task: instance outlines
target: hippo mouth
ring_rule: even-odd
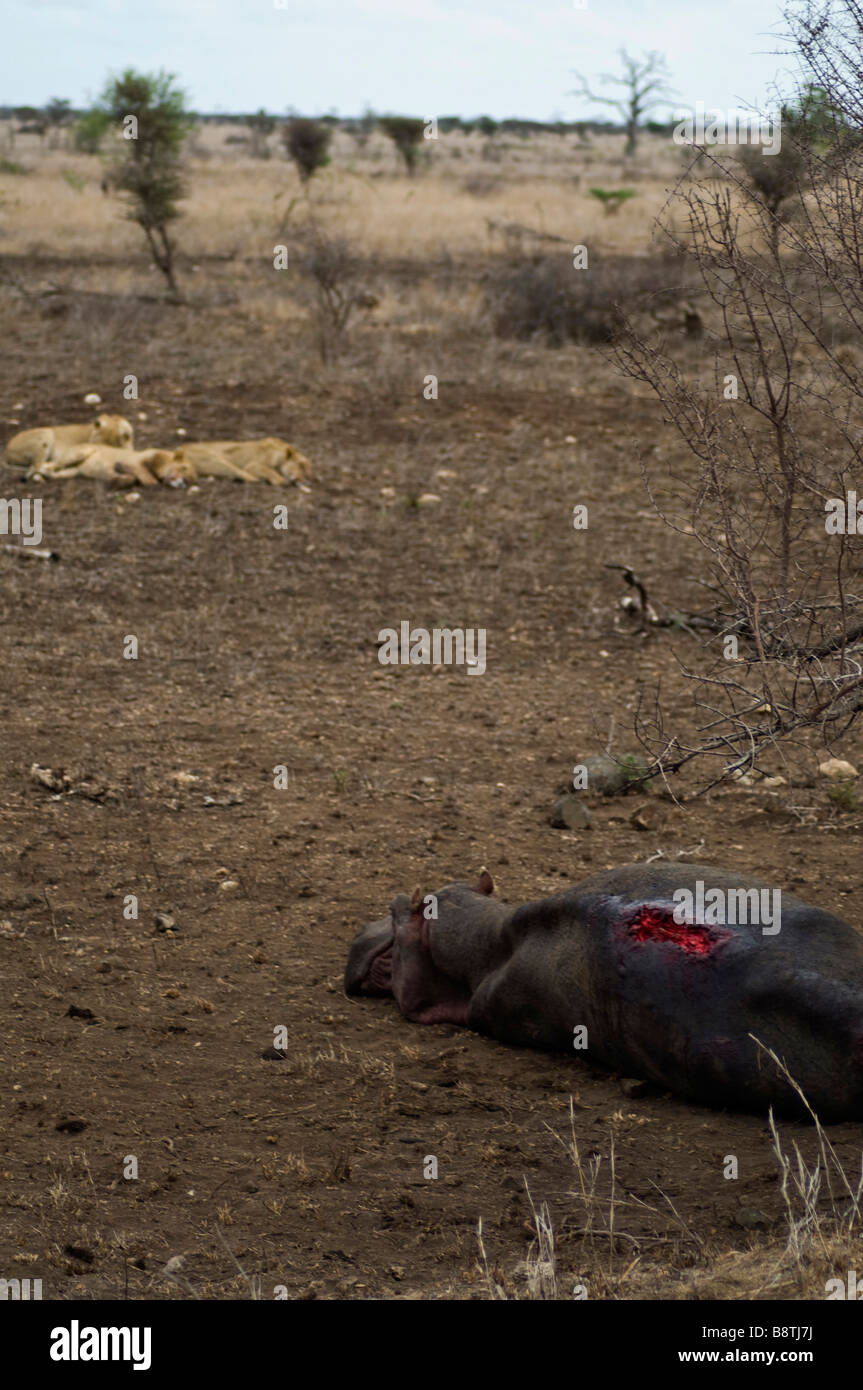
[[[368,992],[381,993],[392,993],[393,948],[391,943],[382,947],[372,958],[368,967],[365,979],[365,987]]]
[[[370,924],[361,931],[351,946],[345,976],[345,987],[347,995],[392,995],[392,959],[394,940],[394,931],[390,917]]]

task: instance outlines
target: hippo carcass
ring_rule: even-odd
[[[752,1035],[780,1057],[822,1121],[863,1119],[863,935],[835,915],[721,868],[689,865],[631,865],[597,875],[549,899],[514,908],[495,899],[492,877],[484,871],[475,887],[453,882],[434,894],[397,895],[389,917],[364,927],[351,945],[344,985],[349,995],[392,995],[406,1019],[422,1023],[452,1022],[511,1044],[569,1051],[621,1073],[642,1077],[698,1103],[762,1111],[771,1105],[781,1114],[804,1113],[794,1089]]]

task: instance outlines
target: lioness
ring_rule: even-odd
[[[160,482],[170,486],[178,486],[184,483],[192,483],[196,481],[198,473],[194,465],[188,460],[183,458],[181,449],[174,452],[165,450],[155,449],[147,452],[152,456],[145,460],[147,468]]]
[[[234,462],[216,446],[208,443],[187,444],[176,450],[173,457],[179,465],[193,468],[196,477],[218,477],[247,482],[255,482],[259,480]]]
[[[158,464],[160,455],[171,463],[171,454],[156,449],[140,451],[97,444],[88,444],[67,452],[64,459],[59,465],[53,460],[30,468],[27,478],[52,479],[64,479],[82,477],[111,481],[123,486],[131,486],[136,482],[146,486],[157,486],[157,479],[148,465],[152,462]]]
[[[234,462],[253,475],[277,485],[286,479],[295,482],[303,481],[312,477],[312,464],[307,458],[286,441],[278,437],[266,437],[248,441],[216,441],[211,447],[220,449]]]
[[[118,415],[100,414],[89,424],[61,425],[25,430],[12,437],[6,445],[5,457],[8,464],[18,467],[32,467],[51,462],[61,465],[69,454],[86,444],[104,444],[114,447],[131,449],[133,445],[133,428],[129,421]]]
[[[194,463],[201,476],[232,477],[245,481],[265,481],[273,485],[282,486],[286,480],[298,482],[311,476],[312,466],[309,460],[286,441],[275,436],[260,439],[244,441],[227,440],[209,441],[186,445],[179,452]]]

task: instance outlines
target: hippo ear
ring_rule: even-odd
[[[417,886],[413,891],[410,901],[411,914],[417,913],[423,905],[425,895],[421,887]]]
[[[495,884],[492,876],[484,866],[480,874],[478,885],[478,891],[483,894],[488,895],[492,895],[495,890]]]

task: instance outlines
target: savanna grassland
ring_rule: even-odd
[[[641,460],[685,474],[690,457],[648,390],[617,374],[597,331],[556,344],[506,323],[513,273],[584,243],[620,287],[639,283],[637,311],[693,377],[708,369],[703,340],[686,334],[684,310],[698,289],[667,262],[653,230],[683,165],[679,148],[656,136],[625,166],[620,136],[442,136],[412,179],[379,133],[363,148],[340,130],[330,163],[305,190],[273,137],[270,159],[253,158],[232,125],[204,125],[190,141],[188,196],[176,232],[182,304],[171,304],[97,157],[0,131],[0,396],[6,437],[30,425],[89,418],[88,393],[133,419],[139,446],[174,447],[184,439],[282,435],[315,461],[309,492],[220,482],[128,494],[83,480],[35,486],[2,467],[2,496],[42,496],[44,561],[0,547],[3,678],[0,688],[0,939],[4,984],[0,1270],[45,1280],[45,1298],[245,1298],[284,1285],[292,1298],[479,1298],[588,1291],[590,1298],[823,1297],[824,1279],[853,1266],[854,1249],[829,1220],[842,1194],[823,1187],[816,1203],[825,1238],[791,1259],[774,1141],[764,1118],[703,1110],[565,1057],[512,1049],[452,1028],[411,1026],[390,1003],[348,1001],[340,983],[349,941],[396,893],[493,872],[507,901],[528,901],[609,866],[656,857],[726,864],[773,880],[855,921],[860,914],[862,809],[817,778],[821,750],[799,742],[770,768],[785,784],[723,786],[690,801],[688,777],[617,798],[590,798],[590,828],[553,829],[548,813],[579,759],[601,751],[638,752],[631,726],[639,692],[661,680],[670,711],[686,722],[689,696],[680,666],[699,662],[699,636],[672,626],[641,633],[621,608],[621,563],[635,566],[656,602],[691,613],[705,604],[703,552],[658,518],[642,483]],[[401,623],[487,629],[488,671],[380,666],[378,631]],[[341,276],[356,304],[343,333],[329,326],[308,260],[320,242],[341,245]],[[846,1123],[829,1131],[838,1161],[857,1180],[863,1127]],[[816,1134],[787,1122],[779,1143],[814,1159]],[[636,193],[611,216],[589,192],[595,186]],[[289,1031],[285,1059],[266,1059],[279,1024]],[[836,752],[859,763],[863,748],[853,733]],[[589,530],[572,529],[574,505],[589,507]],[[273,528],[276,502],[289,504],[288,530]],[[138,660],[122,659],[126,635],[138,636]],[[425,1155],[438,1157],[439,1179],[423,1178]],[[273,787],[274,766],[289,768],[288,790]],[[288,270],[272,268],[278,244],[289,248]]]

